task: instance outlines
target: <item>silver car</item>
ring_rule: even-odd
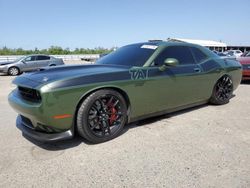
[[[6,73],[14,76],[19,74],[23,72],[32,71],[43,67],[50,66],[64,65],[64,63],[62,59],[57,58],[47,55],[28,55],[30,56],[23,57],[11,62],[0,62],[0,73]]]

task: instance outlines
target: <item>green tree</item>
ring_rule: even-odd
[[[46,49],[40,49],[40,51],[37,47],[32,50],[25,50],[21,48],[13,49],[8,48],[5,46],[1,48],[0,49],[0,55],[19,55],[38,54],[45,54],[58,55],[77,54],[100,54],[112,52],[114,48],[109,49],[101,47],[97,47],[93,49],[87,48],[76,48],[73,50],[72,51],[68,48],[63,49],[62,47],[56,46],[51,46],[50,48]]]

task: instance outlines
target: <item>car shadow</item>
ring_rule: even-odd
[[[8,76],[8,74],[2,73],[0,73],[0,76]]]
[[[43,143],[35,140],[25,135],[23,135],[24,137],[35,145],[46,150],[51,151],[56,151],[69,149],[77,146],[83,143],[89,145],[96,145],[92,143],[81,137],[77,134],[76,133],[73,139],[55,142],[49,143]],[[169,119],[172,117],[173,117],[187,113],[191,111],[198,110],[201,108],[203,108],[209,105],[210,104],[205,104],[194,107],[193,107],[175,112],[149,118],[142,120],[138,121],[125,125],[123,131],[118,135],[121,136],[130,130],[134,128],[135,128],[160,121],[164,119]]]
[[[40,142],[34,139],[27,136],[28,135],[23,134],[23,137],[35,145],[46,150],[53,151],[65,150],[71,148],[75,147],[83,143],[90,145],[94,145],[93,144],[81,137],[77,134],[75,134],[75,135],[72,139],[68,140],[59,141],[55,142]]]
[[[145,125],[154,123],[160,121],[164,119],[169,119],[173,117],[177,116],[193,111],[198,110],[205,107],[209,106],[209,104],[205,104],[201,105],[185,109],[170,113],[169,113],[162,115],[153,117],[144,119],[127,125],[124,128],[123,133],[122,131],[121,135],[125,133],[131,129],[136,128],[141,126],[145,126]]]

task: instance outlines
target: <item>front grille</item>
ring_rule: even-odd
[[[29,88],[18,86],[18,90],[20,94],[22,97],[23,98],[26,100],[33,102],[39,102],[41,101],[41,97],[39,92],[37,90]]]

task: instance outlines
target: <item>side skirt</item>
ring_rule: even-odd
[[[153,113],[140,116],[134,118],[130,118],[128,119],[128,123],[130,123],[141,120],[153,117],[162,115],[178,111],[186,109],[193,107],[198,106],[205,104],[206,104],[210,101],[206,100],[204,101],[202,101],[186,105],[170,109],[158,112]]]

